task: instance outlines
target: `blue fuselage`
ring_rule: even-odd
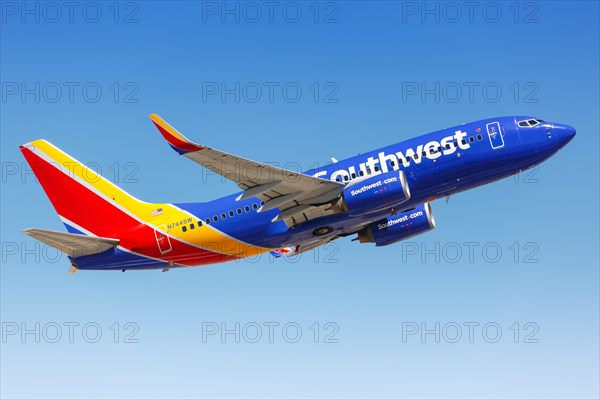
[[[400,211],[412,208],[427,201],[447,196],[501,179],[537,165],[557,152],[575,135],[575,130],[567,125],[551,123],[529,117],[516,117],[512,116],[488,119],[461,125],[424,135],[304,172],[306,174],[347,183],[401,168],[406,176],[411,194],[410,200],[402,204]],[[323,226],[333,227],[332,235],[339,235],[355,231],[360,226],[383,219],[390,215],[390,210],[375,212],[353,217],[344,212],[318,218],[289,228],[283,221],[272,222],[278,211],[255,212],[261,202],[256,199],[236,201],[238,193],[206,203],[180,203],[175,205],[204,220],[209,219],[211,224],[223,232],[245,242],[258,246],[276,248],[315,241],[314,230]]]

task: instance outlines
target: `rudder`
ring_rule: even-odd
[[[139,224],[133,214],[153,205],[141,201],[132,196],[109,181],[87,166],[71,157],[45,140],[37,140],[20,146],[21,151],[55,209],[70,232],[75,233],[91,234],[99,236],[110,237],[119,230],[131,228]]]

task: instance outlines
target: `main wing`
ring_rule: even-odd
[[[332,202],[338,199],[344,187],[343,183],[323,179],[261,163],[247,159],[192,142],[167,123],[156,114],[151,114],[150,118],[163,136],[174,150],[210,170],[236,183],[243,192],[236,200],[256,197],[265,202],[258,212],[279,208],[280,212],[272,221],[283,220],[289,226],[303,222],[326,215],[333,214],[331,207]]]

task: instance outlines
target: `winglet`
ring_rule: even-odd
[[[201,150],[203,149],[203,147],[192,142],[156,114],[149,114],[152,121],[162,135],[167,141],[172,148],[180,154]]]

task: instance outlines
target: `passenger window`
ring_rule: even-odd
[[[213,216],[213,221],[216,222],[218,221],[218,216],[214,215],[216,216]]]
[[[257,203],[253,203],[252,206],[252,207],[255,211],[258,207]]]
[[[347,175],[344,176],[344,181],[348,181],[349,179]]]
[[[421,153],[422,157],[426,157],[427,153],[426,155],[426,151],[422,151],[422,155]]]
[[[377,172],[379,171],[379,167],[378,166],[374,166],[374,171]]]
[[[242,209],[241,208],[237,208],[236,212],[237,212],[238,215],[241,215],[242,213]]]
[[[250,207],[249,206],[245,206],[244,208],[245,212],[249,212],[250,211]]]
[[[205,221],[206,224],[209,225],[210,225],[210,220],[211,222],[210,218],[206,218]]]
[[[221,218],[223,221],[226,217],[226,214],[224,213],[221,214]]]
[[[390,161],[391,168],[392,167],[396,166],[395,165],[395,162],[394,161]]]
[[[470,138],[469,136],[469,141],[470,143],[474,143],[475,139],[475,138],[471,136]]]
[[[482,135],[480,134],[477,135],[477,140],[480,141],[482,140]]]
[[[440,145],[437,150],[441,153],[443,150],[443,149]]]
[[[364,176],[364,171],[362,170],[360,170],[359,173],[360,176]]]
[[[465,145],[467,144],[467,140],[463,138],[462,140],[462,144]]]
[[[418,160],[419,156],[418,153],[415,153],[413,156],[414,160]]]
[[[232,217],[234,216],[234,212],[233,211],[229,211],[229,216]]]
[[[198,220],[198,227],[201,227],[203,225],[203,221],[202,220]]]
[[[190,223],[190,228],[191,230],[195,229],[195,225],[192,223],[191,225]]]
[[[356,173],[352,173],[352,179],[355,179],[356,177]]]
[[[453,143],[455,148],[459,147],[458,146],[458,141],[454,142]]]
[[[451,147],[451,145],[450,144],[446,144],[445,148],[446,146],[446,149],[450,149]]]
[[[186,232],[187,231],[187,227],[185,226],[183,226],[182,229],[183,232]]]

